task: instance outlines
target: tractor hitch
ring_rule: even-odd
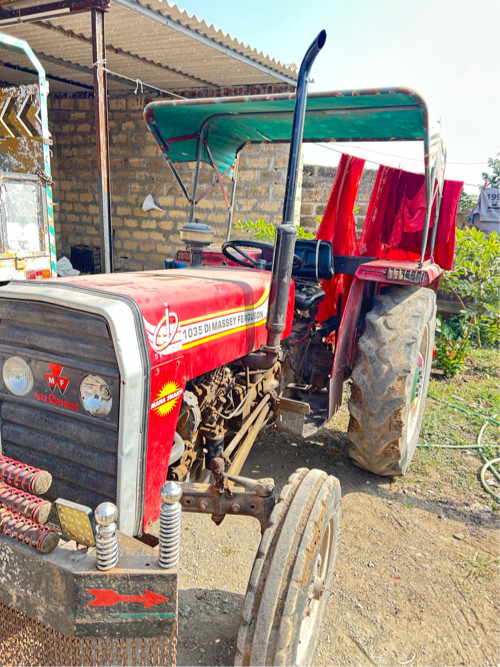
[[[215,480],[213,484],[182,483],[183,494],[180,502],[184,511],[210,514],[215,524],[219,525],[227,514],[255,517],[260,523],[262,532],[268,527],[271,513],[275,505],[274,482],[271,478],[266,478],[255,480],[249,478],[229,475],[224,472],[224,461],[219,458],[215,458],[211,465]],[[230,485],[229,481],[241,485],[245,489]]]

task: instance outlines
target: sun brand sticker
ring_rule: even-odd
[[[175,381],[168,381],[162,388],[157,395],[155,399],[151,404],[151,409],[159,416],[167,416],[175,407],[183,391],[179,384]]]
[[[181,331],[177,314],[169,310],[168,304],[164,303],[165,315],[156,326],[152,325],[144,318],[144,321],[147,334],[148,340],[153,350],[162,356],[182,350],[182,340]]]

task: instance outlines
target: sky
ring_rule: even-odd
[[[487,169],[487,159],[500,153],[500,2],[495,0],[247,0],[178,0],[179,7],[285,64],[300,63],[307,48],[322,28],[327,30],[327,42],[313,65],[311,90],[330,90],[396,86],[412,87],[425,98],[431,114],[441,131],[448,153],[447,178],[464,181],[466,190],[475,195],[482,182],[481,173]],[[346,145],[346,151],[367,159],[366,168],[377,168],[367,160],[422,172],[422,144],[375,143],[354,151],[352,144]],[[336,164],[339,155],[330,148],[307,146],[305,155],[306,163]]]

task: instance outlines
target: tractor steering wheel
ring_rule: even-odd
[[[272,269],[272,261],[267,261],[255,258],[248,254],[243,248],[252,248],[274,252],[274,246],[269,244],[259,242],[250,240],[236,240],[223,243],[222,247],[222,251],[225,257],[234,262],[246,268],[252,268],[270,270]],[[293,254],[293,271],[297,271],[303,266],[303,260],[298,255]],[[229,250],[233,250],[243,257],[239,257]]]

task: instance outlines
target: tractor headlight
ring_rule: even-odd
[[[94,417],[105,417],[110,413],[112,406],[112,397],[110,388],[107,384],[101,377],[94,375],[87,375],[80,384],[80,399],[86,411]]]
[[[8,390],[13,394],[17,396],[24,396],[32,391],[34,383],[34,377],[31,369],[25,360],[18,356],[14,356],[7,359],[3,367],[2,372],[3,380]]]

